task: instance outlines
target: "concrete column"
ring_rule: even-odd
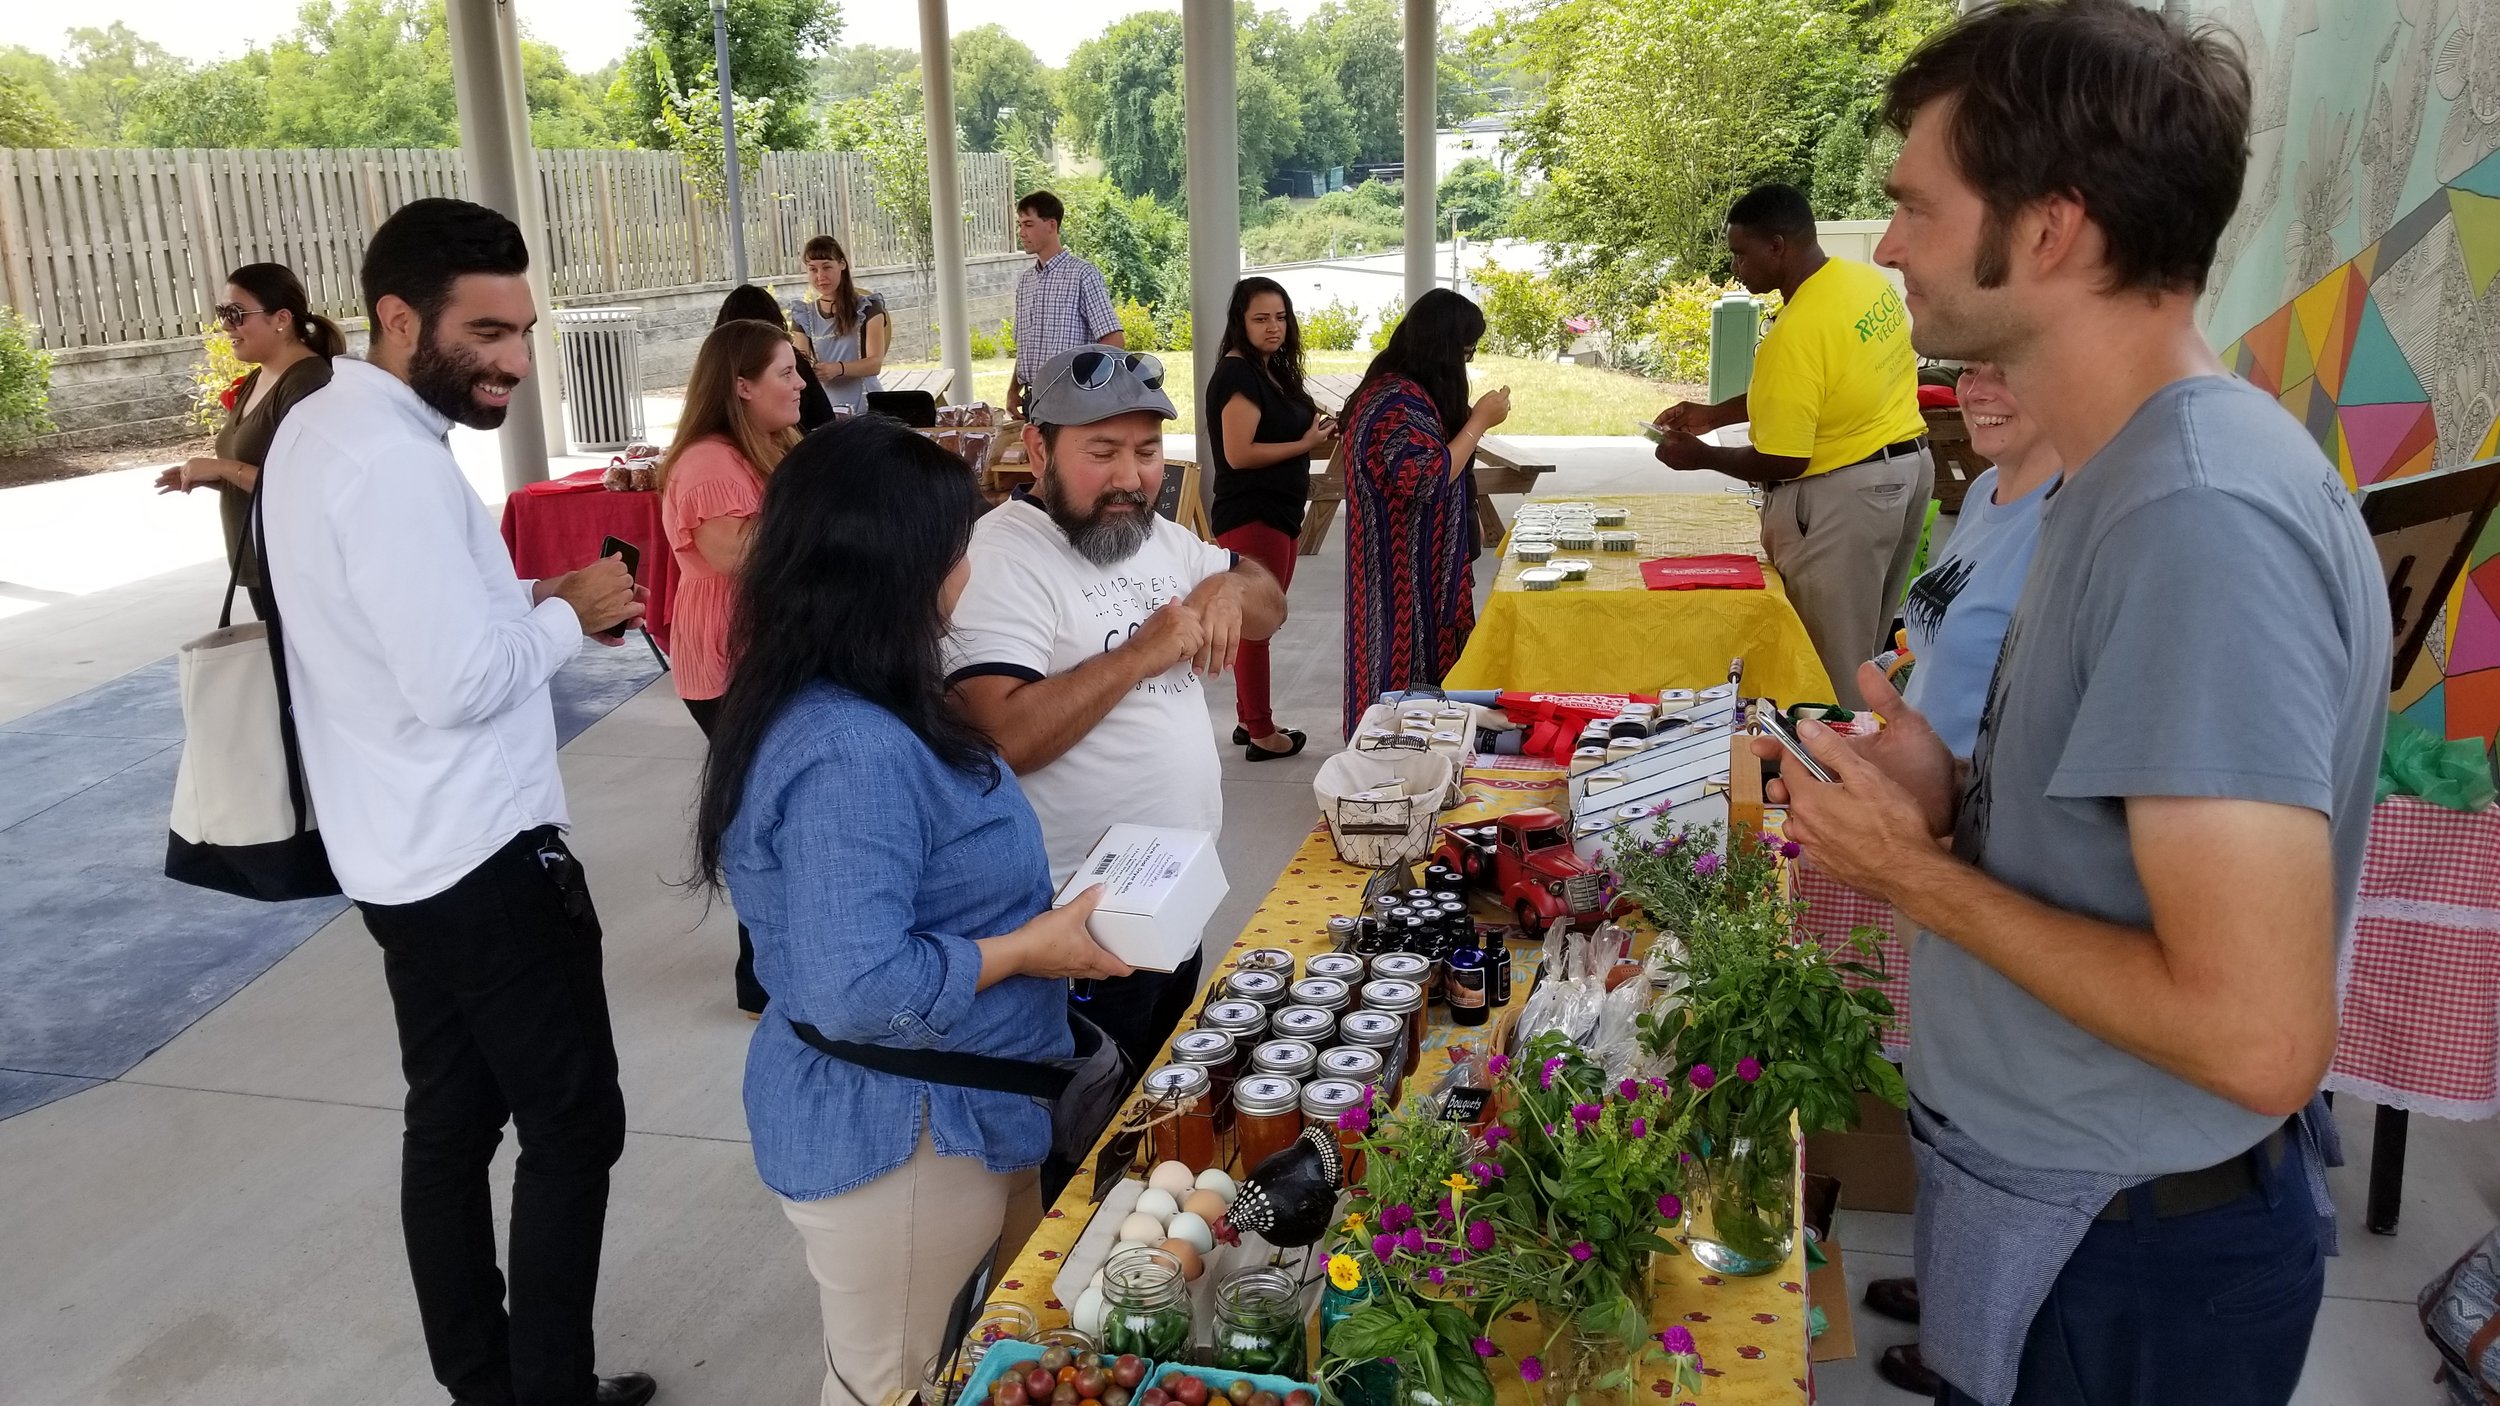
[[[522,196],[527,167],[518,162],[511,133],[517,128],[526,136],[526,108],[516,111],[504,79],[499,30],[510,22],[498,0],[448,0],[447,19],[464,162],[476,200],[521,223],[534,270],[543,268],[543,222],[533,238]],[[499,437],[506,486],[514,490],[549,477],[545,419],[539,394],[515,395]],[[534,369],[533,380],[561,374],[555,366],[543,362]],[[539,309],[542,320],[553,316],[543,301]]]
[[[1241,273],[1235,19],[1231,0],[1184,0],[1185,157],[1192,281],[1191,298],[1196,364],[1201,387],[1213,366],[1233,288]],[[1216,426],[1201,395],[1196,398],[1201,497],[1211,505],[1213,488],[1209,445]]]
[[[950,30],[946,0],[919,0],[925,120],[931,189],[933,278],[938,313],[940,360],[956,374],[952,398],[964,402],[974,398],[970,339],[965,245],[956,125],[953,105]]]
[[[507,109],[515,118],[509,129],[522,211],[517,217],[531,252],[528,279],[540,316],[532,335],[533,360],[542,371],[531,378],[541,410],[542,440],[549,457],[561,457],[571,452],[564,412],[564,378],[556,334],[556,319],[552,288],[553,243],[548,239],[543,186],[538,173],[538,155],[531,136],[517,22],[510,3],[496,4],[498,45]]]
[[[1406,304],[1410,307],[1437,284],[1435,267],[1437,191],[1435,151],[1437,78],[1437,0],[1404,0],[1404,275]]]

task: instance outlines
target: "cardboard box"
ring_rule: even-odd
[[[1121,824],[1110,827],[1059,893],[1053,907],[1064,907],[1087,889],[1099,885],[1105,892],[1087,927],[1097,942],[1132,967],[1168,973],[1199,952],[1205,927],[1229,889],[1215,849],[1214,836],[1206,832]]]
[[[1815,1363],[1852,1359],[1856,1356],[1852,1310],[1847,1288],[1843,1249],[1837,1242],[1826,1241],[1822,1247],[1828,1261],[1821,1268],[1810,1271],[1808,1283],[1810,1306],[1822,1308],[1826,1318],[1826,1328],[1823,1334],[1810,1340],[1809,1357]]]
[[[1861,1094],[1858,1099],[1858,1125],[1848,1132],[1812,1134],[1805,1139],[1805,1159],[1808,1170],[1836,1178],[1841,1186],[1839,1206],[1845,1209],[1908,1214],[1915,1210],[1915,1174],[1905,1113],[1871,1095]]]

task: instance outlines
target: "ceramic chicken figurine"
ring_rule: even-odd
[[[1318,1241],[1333,1222],[1343,1171],[1342,1157],[1334,1137],[1323,1129],[1305,1129],[1293,1144],[1263,1160],[1240,1185],[1235,1201],[1213,1230],[1224,1244],[1238,1245],[1242,1230],[1255,1232],[1272,1245],[1285,1249],[1306,1246]]]

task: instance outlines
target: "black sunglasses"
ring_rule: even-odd
[[[1148,390],[1160,390],[1164,382],[1164,367],[1158,359],[1149,354],[1090,349],[1076,355],[1058,377],[1042,389],[1045,394],[1063,379],[1071,379],[1079,388],[1090,391],[1101,389],[1109,383],[1116,369],[1124,367]]]
[[[248,308],[234,302],[217,305],[213,310],[214,314],[219,322],[228,329],[237,328],[251,316],[265,313],[266,309]]]

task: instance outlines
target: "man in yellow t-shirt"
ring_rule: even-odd
[[[1727,233],[1736,277],[1751,293],[1781,292],[1783,310],[1757,350],[1747,392],[1713,406],[1683,401],[1657,417],[1664,434],[1655,457],[1672,468],[1716,471],[1769,488],[1761,526],[1764,547],[1844,706],[1862,707],[1856,684],[1858,666],[1878,653],[1905,588],[1932,487],[1933,465],[1916,396],[1916,361],[1903,300],[1877,268],[1824,254],[1806,198],[1792,186],[1773,184],[1749,192],[1730,209]],[[1722,448],[1703,442],[1698,433],[1750,421],[1750,445]]]

